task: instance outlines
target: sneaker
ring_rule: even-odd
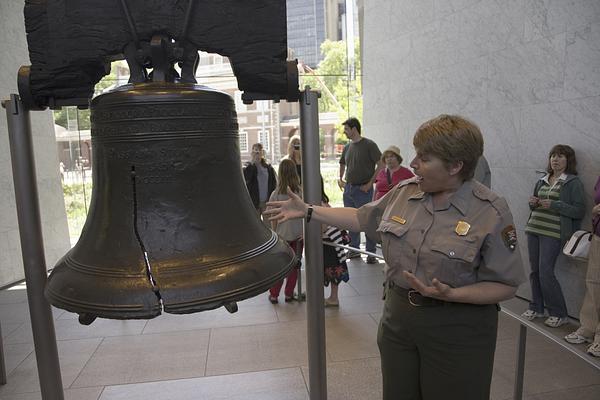
[[[579,331],[575,331],[565,336],[564,339],[568,342],[572,344],[592,343],[592,338],[587,337],[580,334]]]
[[[521,317],[531,321],[535,319],[535,318],[539,318],[544,317],[544,314],[543,313],[539,313],[529,309],[527,310],[521,314]]]
[[[348,252],[346,258],[349,259],[355,258],[359,258],[361,257],[361,253],[356,251],[351,250],[349,251]]]
[[[567,317],[557,317],[551,316],[545,320],[544,323],[547,326],[554,328],[556,328],[568,323],[568,321]]]
[[[600,342],[594,342],[593,344],[588,347],[587,352],[591,355],[595,357],[600,357]]]
[[[294,298],[293,294],[292,296],[285,296],[285,302],[287,303],[292,302],[296,300],[297,300],[295,296]]]
[[[379,263],[377,257],[373,256],[368,256],[366,259],[366,263],[369,264],[377,264]]]
[[[279,298],[275,297],[269,295],[269,301],[273,304],[278,304],[278,299]]]

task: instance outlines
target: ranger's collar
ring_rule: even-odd
[[[473,187],[474,186],[473,181],[469,180],[464,182],[459,188],[459,189],[450,196],[446,204],[435,208],[440,210],[447,209],[452,205],[463,215],[466,215],[470,206],[472,197]],[[425,193],[420,190],[419,189],[408,198],[411,200],[418,200],[428,198],[432,195],[429,193]]]

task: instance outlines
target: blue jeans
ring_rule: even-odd
[[[556,260],[561,250],[561,245],[560,240],[541,235],[527,234],[529,258],[531,268],[530,279],[532,294],[532,300],[529,306],[530,310],[540,313],[544,313],[544,303],[548,311],[550,316],[559,317],[563,318],[567,316],[567,310],[565,300],[559,283],[554,272]]]
[[[373,195],[373,187],[366,193],[360,190],[360,185],[353,185],[347,183],[344,188],[343,199],[344,206],[347,207],[358,208],[372,201]],[[360,248],[360,232],[350,232],[351,241],[350,246],[357,248]],[[375,242],[366,237],[366,251],[375,252],[376,248]]]

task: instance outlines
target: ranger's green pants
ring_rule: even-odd
[[[498,313],[497,305],[479,305],[452,303],[430,307],[415,307],[408,302],[407,298],[394,290],[387,288],[385,304],[378,332],[378,341],[381,357],[383,380],[383,400],[485,400],[489,398],[497,331]]]

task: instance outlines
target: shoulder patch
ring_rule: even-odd
[[[514,251],[516,247],[517,241],[517,235],[515,227],[511,224],[512,225],[508,225],[503,228],[501,233],[503,241],[506,247],[512,251]]]

